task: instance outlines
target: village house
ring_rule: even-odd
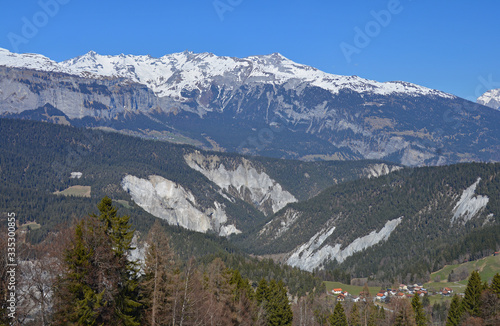
[[[334,288],[332,291],[333,294],[341,294],[342,292],[342,288]]]

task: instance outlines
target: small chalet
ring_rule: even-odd
[[[332,290],[333,294],[341,294],[342,292],[342,288],[335,288]]]
[[[345,302],[345,297],[342,293],[337,296],[337,301],[343,302],[344,300]]]

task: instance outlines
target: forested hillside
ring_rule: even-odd
[[[120,186],[125,175],[146,179],[151,175],[157,175],[183,187],[194,196],[198,208],[210,207],[216,201],[225,207],[225,213],[243,232],[258,227],[266,218],[255,206],[222,190],[202,174],[188,166],[184,158],[185,154],[193,152],[195,148],[158,141],[145,140],[113,133],[28,121],[0,119],[0,133],[2,140],[0,147],[0,177],[2,189],[0,203],[2,209],[20,211],[21,223],[36,220],[42,227],[29,236],[35,239],[59,223],[68,220],[77,212],[91,212],[97,201],[105,195],[122,202],[124,211],[138,220],[133,222],[140,229],[150,215],[134,203],[130,195]],[[248,157],[244,159],[249,161],[261,172],[266,172],[287,190],[300,199],[308,198],[330,185],[372,174],[367,169],[378,162],[367,161],[350,164],[343,162],[302,162]],[[63,197],[52,194],[74,185],[91,186],[91,198]],[[240,162],[243,157],[230,154],[214,153],[225,162]],[[81,172],[81,178],[70,178],[71,172]]]
[[[493,252],[500,247],[500,164],[469,163],[448,166],[405,169],[374,179],[353,181],[331,187],[312,199],[302,202],[289,204],[268,221],[265,227],[252,235],[241,235],[238,239],[247,250],[259,254],[284,254],[288,263],[306,269],[310,266],[343,269],[355,277],[373,277],[390,280],[397,278],[408,281],[423,280],[433,271],[450,262],[478,258]]]

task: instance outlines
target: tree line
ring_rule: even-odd
[[[27,259],[20,263],[21,277],[17,302],[16,320],[8,319],[5,282],[7,278],[2,278],[0,289],[0,324],[50,325],[221,325],[291,325],[293,316],[286,286],[282,281],[261,279],[255,289],[249,279],[242,277],[238,269],[229,269],[219,257],[206,264],[199,264],[194,258],[185,263],[180,262],[171,246],[169,237],[159,222],[154,224],[148,234],[143,263],[135,257],[132,243],[134,232],[127,216],[120,216],[109,198],[105,197],[98,205],[99,213],[90,215],[71,227],[52,234],[53,238],[44,243],[38,254],[44,254],[42,259]]]

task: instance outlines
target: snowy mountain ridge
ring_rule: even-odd
[[[500,110],[500,89],[492,89],[487,91],[483,94],[477,99],[477,103],[490,107],[494,109]]]
[[[402,81],[379,82],[354,76],[343,76],[326,73],[312,67],[294,62],[277,53],[240,58],[217,56],[211,53],[195,53],[186,51],[179,53],[170,54],[157,58],[147,55],[101,55],[91,51],[84,55],[58,63],[40,54],[17,54],[0,48],[0,65],[11,67],[60,72],[87,77],[91,76],[122,77],[148,86],[160,97],[168,96],[177,99],[182,99],[181,91],[185,90],[202,89],[209,87],[214,80],[221,81],[227,86],[231,85],[238,86],[245,83],[256,82],[266,82],[281,85],[287,83],[296,86],[306,84],[323,88],[336,95],[341,89],[350,89],[359,93],[370,93],[382,95],[401,93],[414,96],[425,95],[432,95],[447,98],[454,98],[456,96],[435,90]]]

